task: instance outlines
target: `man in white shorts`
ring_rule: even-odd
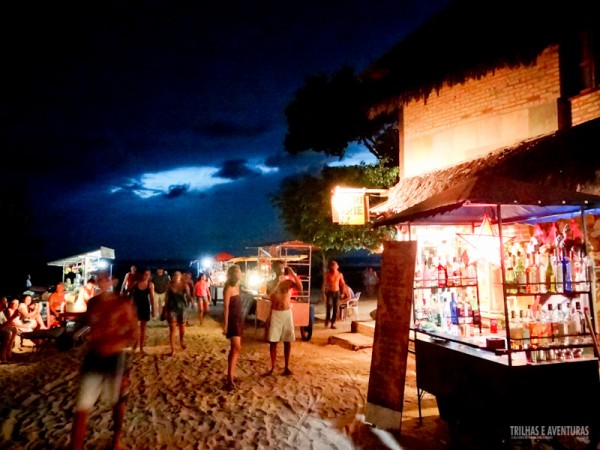
[[[291,268],[285,267],[283,262],[275,259],[272,263],[272,268],[276,276],[274,280],[270,281],[267,286],[267,294],[269,295],[271,303],[271,314],[269,322],[269,328],[268,339],[270,347],[271,370],[267,373],[270,374],[274,371],[277,351],[277,343],[281,341],[284,343],[284,355],[285,367],[283,375],[291,375],[289,368],[289,362],[291,351],[291,344],[295,339],[292,311],[291,310],[291,298],[294,288],[299,294],[302,290],[302,285],[301,281]]]

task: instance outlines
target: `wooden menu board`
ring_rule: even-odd
[[[404,397],[404,392],[407,364],[409,337],[417,243],[413,241],[394,241],[384,243],[376,321],[372,357],[365,415],[366,421],[382,429],[400,430]]]

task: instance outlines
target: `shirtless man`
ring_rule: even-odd
[[[125,348],[134,345],[139,337],[138,322],[132,300],[116,294],[112,292],[113,283],[108,273],[101,273],[96,280],[101,292],[89,300],[85,317],[86,324],[90,326],[88,341],[89,347],[83,363],[79,394],[76,403],[71,434],[71,448],[75,450],[83,449],[88,416],[90,411],[103,391],[113,406],[113,439],[112,448],[118,449],[121,434],[129,383]]]
[[[271,370],[267,373],[270,374],[274,371],[277,351],[277,343],[282,340],[284,344],[284,357],[285,367],[283,375],[291,375],[292,373],[289,369],[289,362],[291,351],[291,344],[295,339],[293,320],[291,309],[291,296],[294,288],[298,292],[302,292],[302,283],[300,279],[291,268],[285,267],[283,262],[275,259],[272,263],[272,268],[276,276],[276,278],[267,284],[267,294],[269,295],[271,303],[271,314],[269,322],[269,328],[268,339],[270,347]]]
[[[326,298],[326,312],[325,327],[328,327],[330,321],[331,323],[331,329],[335,329],[335,323],[337,315],[339,302],[346,283],[345,282],[343,275],[339,270],[338,262],[331,260],[328,265],[328,270],[325,272],[323,282],[322,291]]]
[[[49,296],[48,301],[49,312],[48,317],[48,321],[47,326],[50,327],[54,325],[60,325],[61,315],[64,309],[64,303],[66,302],[65,295],[66,295],[64,286],[65,285],[61,282],[56,285],[56,290]]]

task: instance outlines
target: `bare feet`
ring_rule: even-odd
[[[272,375],[272,374],[274,370],[274,368],[272,368],[262,376],[268,376]]]
[[[326,319],[325,322],[325,327],[328,327],[329,325],[329,320]]]
[[[236,386],[233,380],[227,380],[226,385],[226,389],[230,391],[235,389],[236,387]]]
[[[184,351],[187,347],[183,341],[180,343],[181,348],[182,348]]]
[[[332,329],[336,329],[336,326],[335,325],[331,325],[330,329],[331,328]]]
[[[282,375],[287,376],[291,376],[292,374],[292,372],[288,369],[290,368],[286,368],[283,372]]]

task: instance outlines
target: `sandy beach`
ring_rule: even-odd
[[[301,341],[297,328],[297,341],[293,344],[291,362],[292,376],[283,376],[283,347],[279,344],[278,365],[273,375],[265,376],[269,366],[268,344],[263,340],[264,330],[252,320],[247,321],[237,373],[237,388],[231,392],[224,388],[229,342],[221,332],[222,306],[220,302],[200,326],[196,314],[192,312],[186,336],[187,348],[169,357],[168,330],[166,322],[150,321],[146,356],[133,352],[132,385],[124,424],[123,447],[130,449],[350,449],[367,448],[440,449],[449,447],[447,425],[440,419],[434,398],[426,394],[422,401],[423,423],[418,418],[414,357],[410,356],[401,434],[392,435],[373,428],[363,422],[371,359],[371,349],[351,350],[327,343],[330,335],[350,331],[350,321],[338,322],[336,331],[325,327],[317,318],[311,341]],[[73,408],[79,380],[79,368],[85,348],[82,344],[62,353],[50,344],[44,351],[34,352],[28,346],[18,353],[11,364],[0,366],[1,416],[0,449],[63,449],[68,447]],[[99,402],[90,416],[86,449],[104,449],[110,444],[112,416],[110,407]],[[324,305],[316,304],[316,314]]]

